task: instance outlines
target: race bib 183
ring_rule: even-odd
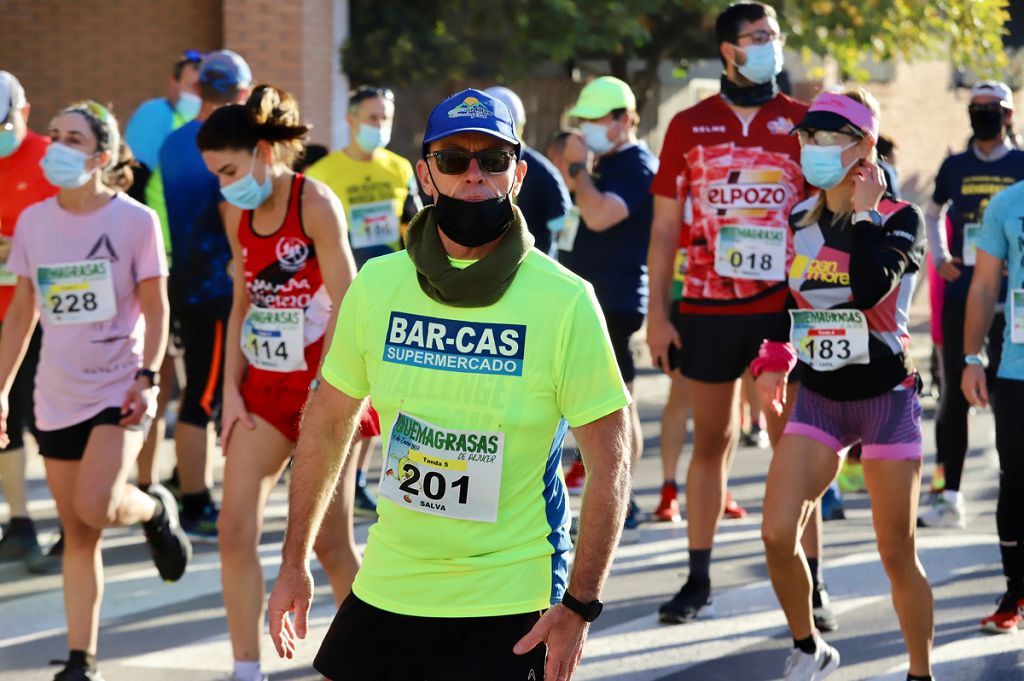
[[[505,434],[498,432],[483,432],[447,429],[399,411],[391,430],[379,488],[380,495],[405,508],[419,512],[455,519],[489,522],[497,522]]]
[[[399,241],[399,231],[398,216],[395,199],[354,205],[350,209],[349,239],[352,248],[363,248],[388,244]]]
[[[51,323],[58,325],[109,321],[117,314],[117,307],[111,265],[108,260],[85,260],[85,261],[39,266],[36,270],[37,289],[43,312]]]
[[[304,335],[304,313],[302,309],[282,309],[251,306],[243,322],[240,340],[242,350],[250,365],[263,370],[278,372],[302,371],[306,369]]]
[[[722,226],[717,234],[715,257],[715,272],[722,277],[771,281],[781,281],[785,280],[786,252],[786,230],[778,228],[749,226]]]
[[[850,309],[828,310],[791,310],[791,341],[798,359],[818,371],[832,371],[850,364],[866,364],[870,363],[869,348],[869,332],[865,316],[861,311]]]

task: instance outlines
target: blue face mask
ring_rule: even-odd
[[[600,156],[608,152],[614,147],[614,143],[608,139],[608,127],[603,125],[589,122],[582,122],[580,125],[580,130],[584,138],[585,144],[591,151]]]
[[[85,171],[85,165],[91,156],[81,151],[55,142],[49,145],[45,154],[41,160],[40,165],[47,180],[56,187],[67,189],[73,189],[85,185],[90,179],[95,171]]]
[[[805,144],[801,150],[801,165],[803,174],[809,184],[824,190],[832,189],[842,181],[848,172],[860,159],[856,159],[848,166],[843,166],[841,158],[842,152],[856,145],[857,141],[845,146],[820,146]]]
[[[272,180],[268,169],[264,182],[260,183],[256,181],[253,174],[256,158],[256,150],[254,150],[253,162],[247,175],[226,186],[220,188],[221,193],[226,200],[233,205],[244,210],[255,210],[269,197],[273,189]]]
[[[0,158],[6,158],[12,155],[18,149],[19,145],[16,138],[16,133],[13,124],[8,123],[0,127]]]
[[[390,125],[377,127],[364,123],[360,125],[356,137],[356,141],[359,147],[366,153],[371,153],[376,149],[380,147],[385,147],[390,142],[391,130]]]
[[[746,63],[737,66],[738,72],[753,83],[762,84],[770,82],[783,70],[783,53],[781,43],[776,40],[769,43],[758,45],[751,45],[743,48],[746,56]]]
[[[202,105],[202,101],[200,97],[190,92],[181,92],[175,108],[178,114],[189,121],[193,120],[199,113]]]

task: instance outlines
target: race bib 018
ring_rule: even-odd
[[[242,350],[251,366],[268,371],[283,372],[301,371],[306,369],[304,335],[304,313],[302,309],[276,309],[251,306],[243,322],[240,340]]]
[[[1011,334],[1011,342],[1015,344],[1024,343],[1024,289],[1015,289],[1010,291],[1009,295]]]
[[[977,255],[977,246],[982,226],[978,223],[967,223],[964,227],[963,258],[963,265],[972,267],[976,265]]]
[[[724,226],[719,230],[716,240],[715,271],[719,276],[731,278],[770,281],[783,281],[786,277],[785,269],[786,261],[786,231],[778,228],[747,226]]]
[[[103,322],[111,319],[118,313],[110,261],[104,260],[87,260],[78,262],[39,266],[36,270],[37,289],[43,312],[51,323],[58,325]]]
[[[484,432],[447,429],[398,411],[387,445],[387,454],[381,475],[379,494],[400,506],[418,512],[449,518],[493,523],[497,521],[505,434],[498,432]]]
[[[399,241],[399,228],[398,213],[395,199],[388,199],[383,201],[354,205],[350,208],[350,216],[349,239],[352,248],[364,248],[389,244]]]
[[[849,309],[829,310],[791,310],[791,341],[798,359],[818,371],[832,371],[851,364],[866,364],[870,363],[869,348],[869,332],[865,316],[861,311]]]

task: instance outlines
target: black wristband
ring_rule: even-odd
[[[159,382],[159,377],[158,373],[152,370],[144,368],[139,368],[134,376],[136,380],[143,377],[149,380],[151,387],[157,386]]]
[[[582,603],[566,591],[563,595],[562,604],[569,609],[582,617],[588,623],[592,622],[598,618],[603,609],[603,603],[599,600],[594,600],[588,603]]]
[[[568,173],[571,178],[575,178],[576,175],[581,171],[586,170],[586,164],[582,162],[573,162],[568,167]]]

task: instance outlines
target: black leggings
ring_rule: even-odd
[[[1024,381],[999,379],[997,388],[999,399],[992,403],[996,426],[996,444],[1000,467],[999,493],[996,512],[997,529],[1006,578],[1016,582],[1017,588],[1024,587],[1024,419],[1021,415],[1024,404]],[[1024,591],[1019,596],[1024,597]]]
[[[943,307],[942,318],[943,343],[941,359],[943,381],[939,408],[936,423],[937,462],[944,465],[946,489],[959,491],[968,444],[968,415],[970,406],[960,388],[964,362],[963,338],[964,334],[966,305],[965,301],[945,299]],[[987,372],[987,383],[995,403],[996,371],[999,365],[1002,348],[1005,319],[1002,314],[996,314],[989,330],[987,348],[990,363]]]

